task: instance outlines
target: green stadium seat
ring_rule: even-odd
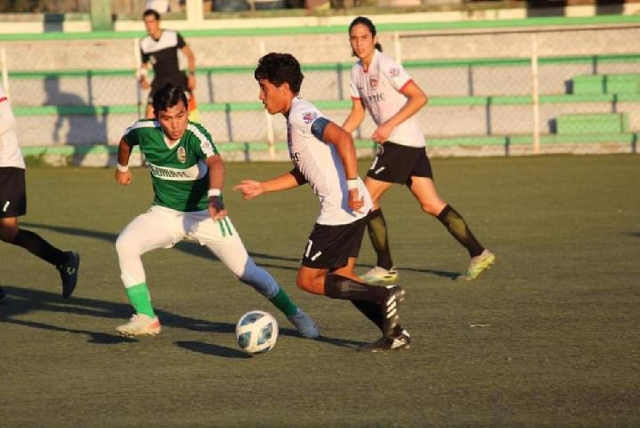
[[[609,74],[605,75],[589,75],[575,76],[572,81],[572,94],[609,94],[632,93],[640,93],[640,74]]]
[[[616,133],[625,133],[629,132],[629,117],[628,113],[605,113],[601,114],[569,114],[559,115],[556,119],[556,130],[557,134],[593,134]]]

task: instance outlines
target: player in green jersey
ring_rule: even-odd
[[[316,339],[319,335],[318,328],[310,317],[300,309],[267,271],[257,266],[247,252],[241,239],[228,216],[221,192],[223,188],[225,167],[206,128],[188,120],[188,103],[184,92],[177,86],[167,85],[155,94],[153,100],[155,119],[140,120],[127,129],[118,146],[118,163],[115,177],[120,185],[129,185],[133,178],[128,166],[132,147],[137,145],[144,155],[151,174],[154,193],[153,205],[150,210],[131,221],[120,234],[116,242],[122,281],[135,312],[129,322],[115,328],[123,336],[154,335],[160,332],[161,326],[152,306],[141,255],[154,249],[171,247],[183,239],[195,240],[209,248],[231,271],[240,281],[253,287],[282,311],[304,337]]]

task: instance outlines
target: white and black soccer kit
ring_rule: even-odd
[[[17,217],[26,214],[26,199],[25,166],[24,160],[18,143],[18,139],[16,131],[16,121],[9,101],[2,87],[0,87],[0,218]]]
[[[178,51],[185,47],[186,43],[183,37],[177,32],[169,30],[162,30],[161,36],[157,40],[148,35],[141,40],[140,47],[142,64],[151,63],[154,71],[154,75],[149,96],[149,103],[152,103],[153,96],[156,91],[169,84],[183,88],[185,92],[188,92],[188,83],[186,75],[179,67]]]
[[[314,105],[296,96],[293,101],[287,118],[288,146],[290,157],[295,166],[295,173],[300,181],[307,181],[320,200],[320,212],[307,243],[303,257],[302,264],[307,267],[329,269],[336,269],[346,265],[349,257],[357,257],[366,225],[366,216],[372,206],[371,198],[363,182],[358,177],[358,190],[365,203],[360,212],[352,211],[348,204],[349,195],[344,167],[335,145],[322,142],[321,137],[328,120]]]
[[[351,96],[354,101],[361,101],[370,114],[377,126],[381,125],[395,115],[407,103],[407,98],[401,92],[412,80],[403,67],[390,57],[376,49],[371,63],[366,71],[361,60],[352,66],[351,79]],[[412,176],[433,177],[430,163],[426,153],[424,136],[415,115],[394,128],[387,141],[379,146],[377,155],[367,175],[377,180],[403,184],[409,184]]]

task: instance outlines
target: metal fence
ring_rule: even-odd
[[[629,40],[640,40],[640,26],[623,28],[599,28],[559,30],[493,31],[455,33],[396,33],[383,35],[388,53],[400,59],[409,73],[429,96],[429,104],[417,114],[431,150],[463,147],[495,153],[538,152],[561,146],[581,144],[616,144],[634,152],[640,128],[640,45]],[[23,146],[68,146],[115,145],[125,128],[143,114],[146,94],[137,87],[133,71],[135,60],[133,39],[89,43],[71,42],[51,55],[30,56],[18,47],[6,47],[1,49],[4,81],[16,110]],[[194,40],[192,47],[199,59],[196,94],[202,122],[210,129],[217,144],[222,147],[271,148],[287,139],[282,117],[270,117],[262,109],[253,75],[253,64],[259,55],[271,50],[290,51],[302,61],[305,78],[302,95],[315,103],[339,124],[350,110],[349,78],[352,61],[339,61],[348,57],[348,43],[345,36],[308,43],[302,36],[286,42],[253,38],[237,38],[235,44],[215,48],[218,63],[234,58],[237,65],[212,65],[207,50],[213,39]],[[368,117],[355,135],[365,146],[374,128],[372,120]],[[318,54],[320,44],[325,51]]]

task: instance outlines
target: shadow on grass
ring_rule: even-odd
[[[279,269],[293,271],[297,271],[299,268],[300,258],[285,257],[262,253],[252,252],[248,250],[249,254],[259,266],[268,269]],[[24,222],[22,226],[46,229],[74,236],[79,236],[93,238],[107,241],[114,244],[117,238],[118,234],[108,233],[91,230]],[[192,255],[219,262],[219,261],[207,248],[192,242],[181,241],[173,249]],[[415,268],[398,266],[399,271],[422,273],[437,276],[454,279],[460,275],[460,272],[454,272],[429,269],[421,269]],[[271,263],[270,261],[291,262],[295,265],[290,265],[279,263]],[[362,264],[357,266],[369,269],[374,266]],[[640,232],[636,235],[640,236]]]
[[[119,234],[103,232],[92,230],[60,226],[55,226],[37,223],[23,222],[20,224],[26,228],[37,228],[49,230],[73,236],[78,236],[102,240],[114,244]],[[251,252],[247,250],[256,263],[263,268],[270,268],[297,271],[299,267],[300,258],[296,258],[275,256],[268,254]],[[175,245],[174,249],[188,254],[218,262],[218,258],[205,247],[192,242],[181,241]],[[263,263],[262,259],[287,262],[295,262],[294,266],[270,263]]]
[[[179,347],[195,352],[227,358],[244,359],[249,359],[253,358],[252,356],[239,350],[220,345],[191,341],[179,341],[174,343]]]
[[[123,323],[132,314],[132,307],[128,304],[110,302],[102,300],[73,297],[65,301],[60,295],[55,293],[12,286],[2,285],[8,296],[0,304],[0,324],[5,323],[52,331],[83,334],[89,336],[88,342],[98,344],[115,344],[137,342],[136,339],[120,337],[116,334],[56,325],[15,318],[31,312],[40,312],[63,313],[85,316],[89,317],[114,319],[114,329],[116,324]],[[193,318],[180,315],[164,310],[155,310],[163,326],[199,332],[212,332],[228,334],[235,334],[235,324],[223,322],[217,322]],[[348,347],[360,343],[342,339],[322,337],[318,340],[335,346]],[[294,337],[305,341],[294,328],[280,328],[280,335]],[[185,343],[197,343],[195,342],[181,342]]]
[[[640,232],[628,232],[624,234],[627,236],[633,237],[640,238]]]
[[[109,301],[73,297],[65,301],[58,294],[6,285],[2,286],[8,295],[0,304],[0,323],[13,324],[53,331],[87,334],[90,338],[88,342],[100,344],[116,344],[126,342],[136,342],[136,339],[123,338],[115,334],[72,328],[15,318],[30,312],[42,312],[65,313],[90,317],[114,319],[114,329],[116,324],[122,323],[131,316],[132,310],[130,304],[107,302]],[[231,333],[235,331],[235,325],[228,323],[219,323],[182,316],[163,310],[157,311],[163,326],[178,328],[194,331],[212,331],[226,333]]]

